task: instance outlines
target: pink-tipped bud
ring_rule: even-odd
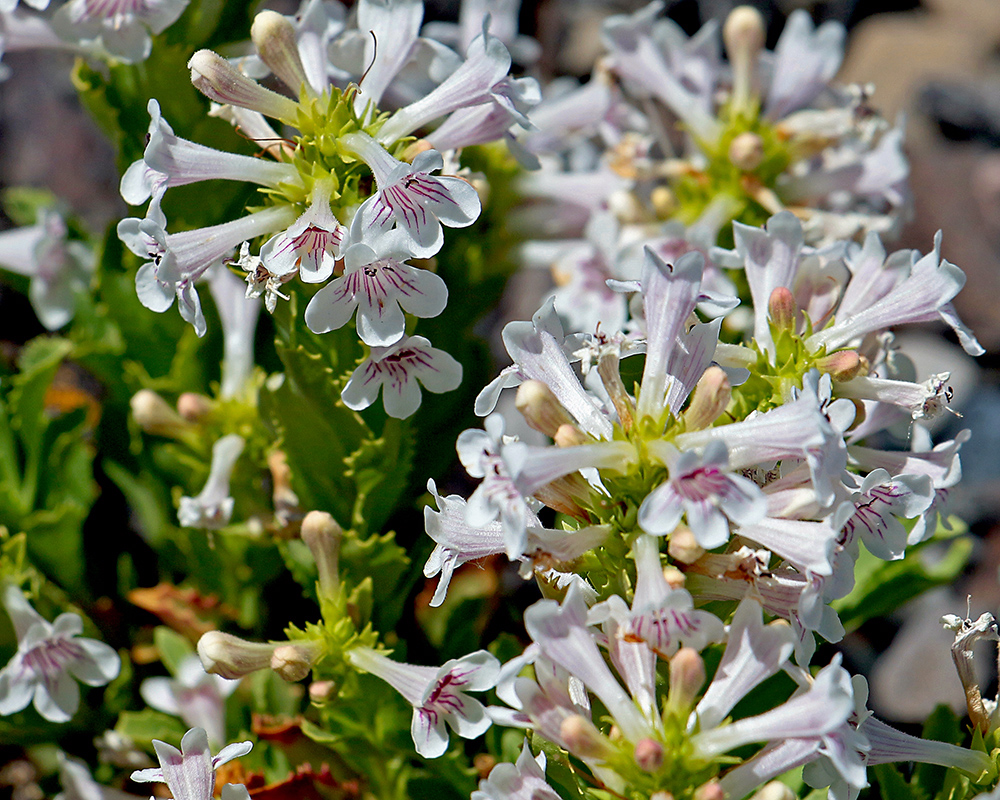
[[[788,786],[778,781],[771,781],[752,795],[751,800],[795,800],[797,796]]]
[[[668,701],[671,708],[683,714],[687,713],[694,705],[699,692],[706,681],[705,665],[701,655],[691,647],[681,647],[670,660],[669,687]]]
[[[771,293],[768,304],[768,314],[773,327],[778,331],[794,331],[796,326],[796,319],[798,311],[796,302],[790,290],[785,287],[777,287]]]
[[[710,427],[726,409],[732,396],[732,388],[724,369],[714,365],[707,368],[699,380],[694,390],[688,407],[682,414],[688,431],[702,430]]]
[[[288,19],[274,11],[266,10],[256,14],[251,27],[251,37],[261,58],[268,67],[282,82],[296,93],[300,92],[304,85],[307,90],[312,91],[300,57],[294,26]]]
[[[574,420],[561,404],[547,384],[537,380],[527,380],[519,386],[516,394],[515,405],[530,427],[553,438],[561,425],[574,425]]]
[[[717,780],[713,779],[696,789],[693,795],[693,800],[727,800],[727,795]]]
[[[589,498],[592,491],[590,486],[582,476],[578,473],[557,479],[542,487],[534,493],[534,497],[553,510],[581,520],[587,520],[587,515],[582,506]]]
[[[131,398],[130,405],[132,416],[136,423],[144,432],[154,435],[172,438],[179,438],[192,431],[192,426],[179,415],[162,397],[152,390],[144,389],[139,391]]]
[[[238,637],[218,631],[209,631],[200,637],[197,647],[198,655],[206,672],[230,679],[238,679],[258,670],[270,667],[276,645],[243,640]]]
[[[668,544],[668,554],[676,561],[686,564],[692,564],[704,555],[705,551],[698,543],[692,531],[688,527],[680,526],[670,534]]]
[[[586,435],[573,424],[565,424],[558,427],[553,437],[555,444],[560,447],[568,447],[586,444],[590,441]]]
[[[212,412],[212,403],[210,399],[204,395],[192,392],[185,392],[178,397],[177,404],[177,410],[179,415],[185,420],[189,422],[196,423],[205,419]]]
[[[752,172],[762,163],[765,154],[763,141],[759,135],[751,132],[745,132],[736,136],[730,144],[728,155],[730,162],[738,169],[744,172]]]
[[[645,738],[636,743],[634,753],[634,759],[639,768],[646,772],[651,773],[655,772],[662,767],[664,759],[664,749],[662,744],[654,739],[650,738]]]
[[[284,680],[290,682],[296,682],[301,680],[309,674],[318,653],[318,648],[315,644],[303,642],[297,642],[279,646],[274,649],[270,661],[270,667]]]
[[[739,6],[731,11],[723,27],[723,38],[731,66],[733,83],[732,104],[736,111],[745,111],[749,109],[754,93],[754,86],[757,60],[766,43],[766,30],[763,18],[758,10],[750,6]]]
[[[208,98],[217,102],[247,108],[289,124],[294,124],[297,116],[298,105],[290,99],[263,87],[243,74],[227,60],[210,50],[203,49],[196,52],[188,62],[193,85]]]
[[[315,681],[310,684],[308,691],[310,700],[313,704],[322,705],[329,701],[336,693],[337,689],[336,683],[331,680],[324,680],[320,681]]]
[[[300,535],[309,548],[317,566],[320,593],[330,596],[336,592],[339,586],[339,551],[343,530],[328,512],[311,511],[305,517],[302,523]]]
[[[581,715],[575,714],[565,718],[560,726],[560,737],[568,750],[574,755],[584,758],[600,758],[605,756],[613,749],[609,742],[592,723]]]
[[[834,381],[847,381],[867,374],[868,361],[854,350],[845,350],[830,354],[821,358],[816,361],[816,367],[823,373],[830,374]]]

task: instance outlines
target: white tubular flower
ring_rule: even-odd
[[[354,666],[387,682],[414,707],[411,731],[417,753],[426,758],[435,758],[443,755],[449,745],[446,724],[462,738],[471,739],[482,735],[492,723],[481,703],[467,695],[467,691],[485,691],[495,686],[501,666],[495,657],[483,650],[447,662],[440,668],[399,663],[370,648],[358,647],[348,651],[345,656]]]
[[[526,739],[522,750],[515,764],[504,763],[498,764],[490,771],[488,778],[480,781],[479,789],[471,794],[471,800],[559,800],[560,796],[545,782],[545,772],[546,760],[544,752],[540,752],[538,756],[533,756]]]
[[[205,729],[194,727],[182,737],[180,750],[160,740],[153,739],[152,743],[161,767],[134,771],[130,779],[136,782],[165,782],[175,800],[212,800],[216,781],[215,771],[219,766],[248,753],[252,748],[252,743],[248,741],[226,745],[216,756],[212,757]],[[222,800],[248,800],[249,794],[244,785],[225,784],[221,790]]]
[[[205,729],[210,743],[219,746],[225,739],[225,700],[238,686],[238,680],[229,680],[218,675],[209,674],[205,671],[197,654],[191,654],[180,663],[176,677],[153,677],[145,679],[140,686],[140,695],[149,706],[159,711],[180,717],[186,725]]]
[[[856,491],[852,493],[851,501],[855,510],[844,526],[845,539],[849,541],[859,536],[871,554],[886,560],[902,559],[909,534],[897,517],[912,519],[926,512],[935,498],[930,476],[906,474],[891,477],[887,471],[881,468],[872,470],[863,480],[852,474],[852,478],[858,483]]]
[[[774,51],[773,77],[764,106],[765,114],[772,119],[778,119],[811,103],[827,86],[838,70],[842,60],[846,30],[838,22],[827,22],[815,29],[809,14],[803,10],[796,10],[790,14]]]
[[[261,247],[260,256],[263,265],[271,275],[282,279],[297,273],[305,283],[320,283],[328,279],[333,273],[336,261],[341,257],[347,231],[334,216],[330,206],[330,199],[334,184],[329,180],[318,180],[315,184],[308,209],[286,230],[273,237]]]
[[[245,446],[245,440],[237,434],[230,434],[221,438],[213,444],[212,461],[209,477],[201,493],[193,498],[185,496],[181,498],[178,513],[178,523],[183,527],[214,529],[225,527],[229,523],[235,502],[229,493],[230,479],[237,461]]]
[[[151,119],[148,131],[148,141],[143,157],[128,168],[122,178],[120,186],[121,195],[130,205],[139,205],[166,188],[214,179],[243,181],[267,187],[274,187],[283,182],[296,182],[299,174],[292,165],[217,150],[176,136],[168,123],[162,118],[158,102],[152,98],[146,106]]]
[[[12,659],[0,672],[0,715],[6,716],[22,710],[32,703],[39,714],[50,722],[61,723],[69,721],[78,710],[80,698],[79,681],[89,686],[102,686],[118,676],[121,664],[120,658],[115,650],[103,642],[77,636],[84,630],[81,616],[70,612],[62,613],[51,624],[36,612],[16,586],[8,584],[3,591],[3,602],[11,619],[18,640],[18,650]]]
[[[91,0],[71,0],[57,11],[53,19],[53,27],[68,41],[75,42],[85,47],[102,49],[115,58],[126,63],[134,63],[145,60],[151,52],[152,42],[151,34],[160,34],[178,19],[188,4],[188,0],[111,0],[97,4]]]
[[[443,168],[443,158],[434,150],[421,152],[410,164],[396,160],[377,142],[366,134],[358,132],[343,136],[339,142],[366,162],[375,176],[378,191],[361,205],[351,225],[351,240],[357,242],[368,242],[375,235],[389,230],[394,224],[412,240],[411,249],[415,257],[430,257],[439,251],[443,243],[442,224],[451,227],[467,227],[477,219],[481,211],[479,196],[471,184],[459,178],[446,176],[434,177],[429,174]]]
[[[246,386],[254,367],[254,338],[261,305],[255,298],[246,296],[243,282],[227,269],[219,269],[209,278],[209,288],[219,314],[223,330],[223,354],[220,396],[226,398],[239,395]]]
[[[419,336],[404,337],[390,347],[373,347],[370,355],[352,374],[340,397],[348,409],[361,410],[373,404],[381,389],[386,414],[403,420],[415,413],[422,399],[420,384],[431,393],[445,393],[458,387],[462,377],[462,365],[443,350],[432,347],[427,339]]]
[[[764,680],[777,673],[790,657],[793,651],[794,634],[791,627],[783,624],[767,625],[763,623],[760,603],[754,599],[746,598],[740,602],[729,629],[726,648],[714,678],[689,719],[688,729],[708,730],[719,725],[739,701]]]
[[[651,492],[643,501],[639,509],[638,524],[648,533],[667,535],[673,531],[684,515],[699,544],[707,550],[719,547],[730,539],[729,519],[740,526],[758,523],[766,514],[767,502],[762,492],[751,480],[730,473],[726,445],[717,440],[708,444],[701,455],[693,451],[681,453],[667,442],[651,441],[647,446],[652,455],[668,467],[669,479]]]
[[[67,240],[67,227],[63,218],[54,210],[41,210],[36,224],[11,230],[0,232],[0,268],[31,278],[27,297],[44,328],[53,331],[65,326],[72,318],[78,293],[86,290],[94,267],[94,255],[84,243]]]
[[[55,796],[54,800],[141,800],[138,796],[99,784],[94,780],[86,763],[81,760],[69,757],[60,751],[59,756],[59,778],[62,791]]]
[[[366,33],[363,63],[370,66],[360,83],[360,89],[354,101],[354,112],[361,116],[369,105],[372,111],[377,108],[389,84],[412,56],[416,47],[424,10],[423,2],[419,0],[361,0],[357,7],[358,18],[357,22],[358,30]]]
[[[319,291],[310,301],[305,312],[306,325],[315,333],[323,333],[340,328],[348,322],[357,308],[357,334],[366,345],[386,348],[402,338],[405,332],[404,311],[420,318],[433,318],[443,311],[448,299],[447,287],[442,278],[428,270],[416,268],[405,261],[412,256],[404,238],[391,232],[368,242],[349,245],[344,256],[344,273]]]

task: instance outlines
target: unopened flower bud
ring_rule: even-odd
[[[130,405],[133,418],[144,432],[154,435],[172,438],[179,438],[191,432],[192,426],[181,417],[162,397],[152,390],[144,389],[139,391],[131,398]]]
[[[653,189],[650,195],[650,201],[658,219],[664,220],[672,217],[676,210],[678,204],[675,194],[666,186],[661,185]]]
[[[723,27],[723,37],[731,66],[733,83],[732,104],[736,111],[747,111],[754,94],[754,81],[758,56],[766,44],[766,29],[761,13],[751,6],[739,6],[731,11]]]
[[[669,685],[668,702],[671,708],[684,716],[694,705],[699,692],[706,680],[706,675],[704,662],[700,654],[691,647],[681,647],[670,660]]]
[[[291,470],[287,462],[287,455],[282,450],[275,450],[268,454],[267,461],[272,481],[272,500],[275,512],[275,519],[282,526],[286,526],[301,513],[299,509],[299,500],[291,485]],[[294,529],[289,533],[294,537]]]
[[[483,780],[487,779],[490,773],[497,763],[496,758],[487,753],[479,753],[474,757],[473,766],[479,779]]]
[[[630,431],[634,423],[635,411],[633,401],[626,388],[621,378],[620,369],[620,359],[614,348],[606,348],[598,360],[597,371],[611,400],[618,414],[622,428],[626,433]]]
[[[315,681],[310,684],[308,689],[310,701],[317,705],[321,705],[327,702],[336,692],[336,683],[331,680],[323,680],[321,681]]]
[[[318,652],[317,646],[313,644],[304,642],[297,642],[279,646],[274,649],[270,661],[270,667],[284,680],[290,682],[296,682],[306,677],[310,672]]]
[[[339,551],[343,530],[329,513],[320,511],[312,511],[307,514],[302,523],[300,535],[309,548],[317,566],[319,587],[321,593],[329,596],[335,593],[339,585]]]
[[[834,381],[847,381],[859,376],[863,376],[866,372],[866,361],[854,350],[844,350],[827,355],[817,360],[815,365],[820,372],[831,375]]]
[[[262,114],[289,124],[296,124],[298,105],[289,98],[263,87],[243,74],[227,60],[210,50],[203,49],[196,52],[188,62],[192,84],[203,94],[210,99],[220,103],[233,105],[257,111]]]
[[[748,131],[735,136],[730,144],[728,155],[730,162],[738,169],[744,172],[752,172],[762,163],[765,154],[763,141],[760,136]]]
[[[796,326],[797,304],[790,290],[785,287],[777,287],[771,293],[768,304],[768,314],[774,328],[778,331],[794,331]]]
[[[282,15],[274,11],[267,10],[257,13],[251,27],[251,37],[261,58],[267,66],[284,84],[297,93],[304,87],[311,92],[311,88],[300,57],[295,29],[292,23]]]
[[[706,552],[698,543],[692,531],[688,527],[677,527],[670,535],[668,543],[668,554],[675,560],[685,564],[695,563]]]
[[[209,631],[200,637],[197,647],[198,655],[206,672],[230,679],[239,679],[252,672],[269,667],[276,645],[266,643],[250,642],[220,631]]]
[[[546,383],[536,380],[527,380],[519,386],[516,394],[515,405],[530,427],[553,438],[561,425],[574,425],[574,420],[562,405]]]
[[[635,761],[639,768],[646,772],[651,773],[655,772],[662,767],[664,759],[664,749],[662,744],[654,739],[650,738],[645,738],[637,742],[635,746],[634,755]]]
[[[560,447],[568,447],[587,444],[589,440],[586,435],[573,424],[565,424],[558,427],[553,437],[555,444]]]
[[[556,479],[542,487],[534,493],[534,497],[557,512],[566,514],[581,520],[587,520],[587,515],[582,506],[589,498],[592,492],[591,487],[581,474],[577,473]]]
[[[693,795],[693,800],[726,800],[726,794],[717,780],[713,779],[696,789]]]
[[[610,744],[590,721],[578,714],[574,714],[565,718],[560,726],[560,737],[568,750],[574,755],[584,758],[600,758],[607,755],[612,749]]]
[[[177,404],[177,410],[179,415],[185,420],[189,422],[196,423],[201,421],[207,417],[212,411],[212,404],[210,399],[204,395],[192,392],[185,392],[178,397]]]
[[[650,795],[650,800],[675,800],[674,796],[671,792],[665,791],[658,791]]]
[[[646,220],[647,216],[641,203],[634,193],[625,189],[619,189],[611,193],[608,197],[608,210],[623,224],[639,224]]]
[[[771,781],[755,793],[750,800],[794,800],[798,796],[788,786],[778,781]]]
[[[671,564],[663,568],[664,577],[668,585],[673,589],[684,588],[686,581],[686,575],[679,569]]]
[[[710,427],[725,410],[729,403],[732,395],[732,389],[725,371],[720,367],[713,365],[705,369],[694,390],[688,407],[682,414],[688,431],[702,430]]]

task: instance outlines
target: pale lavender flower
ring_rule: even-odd
[[[844,526],[844,535],[847,540],[858,536],[872,554],[885,560],[902,559],[909,534],[897,517],[912,519],[926,512],[935,498],[931,478],[926,475],[903,474],[892,476],[884,469],[876,468],[863,478],[850,474],[854,485],[850,502],[854,505],[854,511]]]
[[[332,213],[330,202],[333,185],[330,180],[317,180],[314,185],[309,207],[288,229],[279,233],[270,239],[261,247],[260,258],[264,266],[271,275],[283,279],[296,273],[305,283],[320,283],[326,280],[333,274],[336,261],[342,256],[347,232]]]
[[[694,451],[681,452],[665,441],[652,441],[648,445],[651,454],[668,468],[669,479],[653,490],[643,501],[639,509],[638,524],[649,533],[666,536],[675,529],[683,515],[699,543],[704,549],[713,549],[727,542],[730,536],[729,519],[739,525],[755,524],[762,519],[766,511],[766,500],[757,485],[743,477],[731,473],[725,444],[720,441],[710,442],[700,455]]]
[[[386,413],[395,418],[403,419],[415,413],[422,399],[420,384],[428,391],[441,394],[455,389],[461,383],[462,365],[446,352],[431,346],[427,339],[419,336],[404,337],[389,347],[373,347],[370,354],[352,374],[341,395],[344,405],[354,410],[361,410],[373,404],[381,389]]]
[[[522,750],[515,764],[504,763],[498,764],[490,771],[488,778],[480,781],[479,789],[471,794],[471,800],[559,800],[560,796],[545,782],[545,770],[546,760],[544,752],[540,752],[537,756],[533,756],[526,739]]]
[[[430,257],[439,251],[443,243],[442,224],[452,227],[467,227],[477,219],[481,211],[481,203],[475,189],[461,178],[446,176],[434,177],[430,173],[443,168],[443,158],[434,150],[419,153],[410,164],[394,159],[381,145],[366,134],[359,132],[344,135],[339,142],[368,164],[374,175],[377,186],[377,192],[361,205],[351,225],[351,240],[357,242],[365,242],[395,225],[411,239],[411,250],[414,256]]]
[[[220,394],[222,398],[238,396],[246,388],[254,367],[254,339],[261,303],[255,298],[246,296],[244,282],[227,269],[219,269],[209,279],[209,288],[219,315],[223,331],[223,355]]]
[[[223,742],[225,737],[225,700],[237,687],[239,683],[205,671],[197,654],[192,653],[180,662],[176,677],[153,677],[145,679],[140,686],[140,694],[145,702],[154,709],[181,718],[186,725],[205,729],[210,743],[217,745]]]
[[[62,791],[55,796],[54,800],[141,800],[138,796],[99,784],[94,780],[86,763],[81,760],[69,757],[59,752],[59,777]]]
[[[151,740],[161,767],[134,771],[130,779],[136,782],[165,782],[175,800],[212,800],[216,781],[215,771],[219,766],[248,753],[252,748],[252,743],[248,741],[226,745],[216,756],[212,757],[205,729],[196,727],[187,731],[181,741],[181,750],[159,740]],[[248,800],[249,794],[244,785],[227,784],[221,788],[222,800]]]
[[[230,495],[230,479],[237,461],[245,446],[245,440],[237,434],[230,434],[217,440],[213,446],[210,473],[202,492],[195,497],[181,497],[178,511],[178,523],[183,527],[210,529],[222,528],[229,523],[235,501]]]
[[[152,42],[151,34],[160,34],[178,19],[188,4],[188,0],[109,0],[103,3],[90,0],[71,0],[56,12],[53,22],[54,27],[65,39],[89,48],[101,48],[113,57],[126,63],[134,63],[145,60],[151,52]]]
[[[103,642],[77,636],[84,630],[81,616],[67,611],[50,624],[32,608],[19,588],[8,583],[3,592],[3,602],[11,619],[18,641],[18,650],[12,659],[0,672],[0,715],[6,716],[22,710],[32,703],[40,715],[51,722],[62,723],[70,720],[79,708],[80,691],[76,681],[92,686],[105,685],[119,675],[121,659],[115,650]]]
[[[29,277],[28,298],[42,325],[49,330],[56,330],[69,323],[74,313],[77,294],[87,289],[94,266],[94,254],[83,242],[68,240],[66,222],[56,210],[42,209],[35,224],[0,232],[0,268]]]
[[[344,273],[323,288],[310,300],[305,312],[306,325],[315,333],[323,333],[340,328],[348,322],[357,308],[357,330],[362,342],[373,347],[387,347],[401,339],[405,332],[404,311],[420,318],[434,317],[442,312],[447,302],[448,294],[445,282],[433,272],[415,267],[405,262],[412,257],[405,237],[390,232],[380,237],[348,246],[344,255]]]
[[[401,664],[368,647],[356,647],[346,652],[346,657],[354,666],[387,682],[414,707],[411,731],[417,753],[426,758],[437,758],[446,751],[448,744],[446,724],[462,738],[477,738],[493,724],[481,703],[465,694],[470,691],[485,691],[495,686],[501,666],[494,656],[482,650],[448,661],[441,668]]]

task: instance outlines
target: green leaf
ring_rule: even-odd
[[[152,752],[151,740],[156,739],[178,746],[181,739],[187,731],[186,725],[179,719],[148,708],[138,712],[130,711],[123,711],[120,715],[114,730],[119,734],[129,737],[137,744]]]
[[[383,526],[393,511],[401,495],[406,488],[414,454],[413,438],[408,424],[404,421],[389,418],[383,427],[382,436],[365,440],[346,460],[347,470],[344,475],[353,482],[356,488],[356,495],[351,523],[358,532],[377,531]]]
[[[916,786],[906,782],[902,775],[894,764],[881,764],[871,768],[876,776],[880,793],[883,800],[928,800],[927,796]]]
[[[181,664],[186,658],[193,654],[194,650],[189,641],[184,636],[165,626],[157,626],[154,631],[154,643],[159,653],[161,660],[174,677],[178,677]]]

